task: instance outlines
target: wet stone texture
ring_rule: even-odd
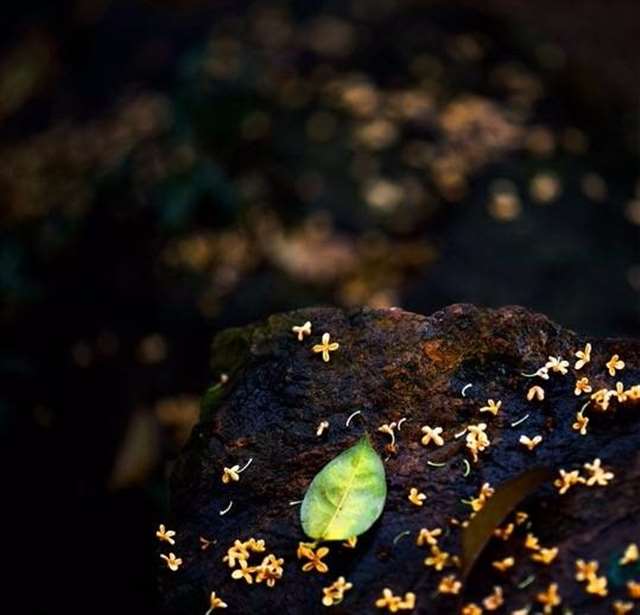
[[[469,602],[481,603],[497,584],[504,590],[504,613],[531,605],[531,613],[543,611],[535,596],[556,581],[563,602],[553,613],[611,613],[613,601],[627,599],[626,580],[640,577],[638,563],[622,567],[617,562],[628,543],[639,540],[640,484],[640,403],[612,401],[606,413],[587,407],[588,433],[585,437],[572,428],[576,413],[589,397],[573,394],[577,374],[589,377],[593,390],[640,384],[640,340],[586,339],[518,306],[492,310],[457,304],[427,317],[395,309],[344,311],[329,308],[309,309],[271,317],[264,323],[220,333],[212,346],[214,370],[230,375],[227,383],[210,389],[204,399],[202,418],[174,468],[168,527],[177,531],[175,546],[159,543],[158,554],[173,551],[185,562],[176,573],[167,569],[159,558],[159,590],[164,614],[205,613],[212,590],[228,604],[227,613],[381,613],[374,603],[387,586],[397,595],[416,592],[416,613],[457,613]],[[304,537],[299,520],[299,506],[289,503],[301,499],[313,476],[331,459],[367,432],[385,461],[389,494],[381,519],[350,548],[330,542],[327,573],[303,572],[295,551]],[[423,563],[429,549],[415,545],[420,528],[442,528],[441,549],[461,556],[462,529],[449,519],[465,520],[472,509],[461,500],[473,498],[486,481],[500,493],[500,485],[535,467],[549,468],[551,478],[523,497],[516,510],[528,512],[528,522],[516,527],[508,541],[493,538],[475,561],[458,596],[437,595],[437,583],[446,574],[464,575],[453,566],[438,572]],[[234,539],[264,538],[267,550],[250,561],[272,552],[285,560],[283,576],[273,588],[231,579],[231,569],[222,560]],[[577,485],[561,496],[551,483],[560,469],[578,469],[598,456],[615,477],[607,487]],[[590,596],[574,577],[577,558],[598,560],[609,581],[607,597]],[[467,425],[485,421],[491,444],[465,478],[465,459],[472,460],[463,437],[455,438]],[[558,557],[549,566],[532,561],[523,543],[527,532],[535,533],[543,547],[559,547]],[[341,603],[328,609],[321,604],[322,590],[341,575],[354,585]],[[570,361],[568,374],[551,373],[549,380],[522,377],[544,365],[550,354]],[[326,331],[341,345],[328,364],[310,350]],[[445,446],[421,445],[422,425],[443,427]],[[376,431],[380,425],[403,419],[395,453],[388,451],[389,435]],[[252,460],[237,482],[221,483],[223,469]],[[593,343],[591,362],[576,373],[574,352]],[[522,434],[543,436],[542,443],[531,453],[517,441]],[[290,328],[311,320],[313,333],[299,343]],[[617,352],[627,366],[612,377],[604,365]],[[526,392],[535,383],[545,388],[545,401],[527,401]],[[423,507],[412,505],[406,497],[412,486],[427,495]],[[516,558],[514,567],[498,573],[490,563],[508,556]],[[503,401],[498,415],[479,412],[489,398]],[[331,426],[318,438],[317,425],[326,419]],[[216,542],[202,550],[200,536]],[[346,428],[346,419],[357,410],[361,411]],[[528,419],[514,428],[510,425],[528,414]],[[426,461],[447,464],[435,468]]]

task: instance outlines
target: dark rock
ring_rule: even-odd
[[[574,396],[574,353],[589,341],[593,344],[592,361],[578,373],[589,377],[594,390],[621,382],[627,387],[640,383],[640,340],[587,340],[539,315],[515,306],[492,310],[457,304],[427,317],[395,309],[346,312],[327,308],[302,310],[269,318],[265,323],[223,332],[214,341],[214,369],[229,373],[229,382],[207,395],[206,411],[175,467],[172,482],[172,515],[167,524],[177,532],[175,547],[161,543],[158,553],[173,551],[185,561],[177,573],[161,564],[158,578],[164,613],[205,613],[211,590],[229,604],[228,613],[323,613],[322,590],[341,575],[354,585],[333,613],[378,613],[374,603],[386,586],[399,596],[410,591],[417,593],[416,613],[454,613],[471,600],[478,603],[498,584],[505,590],[504,613],[535,603],[535,595],[557,581],[564,605],[577,613],[611,613],[612,601],[626,597],[625,580],[634,574],[640,581],[640,569],[616,564],[626,545],[640,537],[638,526],[640,473],[640,409],[637,401],[612,404],[607,412],[586,411],[590,421],[586,437],[571,429],[576,414],[587,398]],[[333,457],[351,445],[367,430],[386,463],[388,499],[381,519],[350,549],[330,542],[329,573],[303,572],[295,554],[298,542],[305,540],[299,520],[299,507],[288,503],[302,498],[313,476]],[[517,526],[509,541],[493,539],[470,570],[460,597],[436,596],[437,582],[446,574],[462,574],[453,567],[438,573],[422,564],[429,551],[414,544],[419,528],[443,528],[442,549],[461,555],[461,528],[450,524],[450,518],[466,519],[471,509],[460,500],[474,498],[485,481],[500,491],[500,485],[534,468],[546,468],[555,479],[559,468],[575,470],[597,457],[616,475],[608,487],[577,486],[560,496],[550,479],[523,496],[518,509],[528,512],[530,525]],[[283,578],[272,588],[231,579],[229,567],[221,560],[234,540],[252,537],[265,539],[267,551],[285,559]],[[601,572],[609,577],[609,595],[603,599],[587,594],[574,577],[575,559],[599,559]],[[464,437],[454,438],[466,425],[485,421],[491,444],[465,478],[463,459],[470,459]],[[549,567],[532,561],[523,544],[527,531],[533,532],[545,547],[559,546],[559,555]],[[521,372],[534,372],[552,355],[571,361],[568,375],[553,373],[548,381],[523,377]],[[341,345],[328,364],[310,350],[326,330]],[[421,446],[421,426],[444,427],[445,446]],[[388,452],[389,436],[376,430],[380,425],[407,418],[397,436],[397,453]],[[244,465],[252,457],[253,462],[238,482],[221,483],[223,466]],[[311,320],[314,333],[300,344],[290,330],[292,325]],[[612,378],[604,365],[615,352],[626,362],[626,368]],[[491,561],[513,554],[516,565],[505,574],[492,569]],[[543,442],[531,453],[517,441],[521,434],[543,436]],[[525,395],[532,384],[542,384],[546,394],[543,402],[528,402]],[[478,412],[490,397],[504,404],[497,416]],[[406,499],[411,486],[428,495],[420,509]],[[317,438],[316,426],[325,419],[331,427]],[[202,551],[200,536],[217,542]],[[344,421],[356,410],[362,411],[347,428]],[[510,424],[528,414],[529,418],[515,428]],[[225,516],[218,514],[233,500],[233,507]],[[445,467],[430,467],[426,461],[447,463]]]

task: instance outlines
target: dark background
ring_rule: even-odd
[[[464,301],[493,306],[517,303],[546,313],[561,324],[595,336],[636,336],[640,319],[640,190],[638,179],[640,8],[635,1],[538,2],[490,0],[479,10],[473,2],[132,2],[76,0],[64,3],[21,2],[3,8],[0,66],[0,376],[3,382],[0,406],[6,491],[5,552],[12,570],[30,581],[21,598],[24,613],[154,611],[154,526],[166,519],[168,472],[197,415],[199,394],[220,376],[209,368],[209,345],[216,331],[264,317],[270,313],[315,304],[398,306],[427,314],[449,303]]]

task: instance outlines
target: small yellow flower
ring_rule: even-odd
[[[503,593],[503,589],[499,586],[494,586],[492,593],[483,600],[483,605],[486,610],[496,610],[502,606],[504,602]]]
[[[608,371],[611,376],[615,376],[617,371],[624,369],[625,364],[620,358],[618,354],[614,354],[606,364]]]
[[[521,435],[519,441],[523,446],[527,447],[529,451],[531,451],[542,442],[542,436],[537,435],[532,439],[525,435]]]
[[[432,428],[426,425],[421,428],[421,431],[426,435],[422,436],[421,443],[425,446],[432,442],[437,446],[442,446],[444,443],[444,441],[440,434],[444,433],[443,432],[443,427],[438,427]]]
[[[329,569],[326,563],[321,560],[329,553],[329,548],[325,547],[321,547],[314,551],[311,549],[303,554],[309,561],[303,565],[302,570],[305,572],[315,570],[321,573],[326,573]]]
[[[305,558],[310,559],[314,558],[313,557],[313,551],[317,545],[316,541],[312,543],[299,542],[299,544],[296,552],[298,560],[299,559]]]
[[[588,377],[582,377],[576,381],[575,386],[574,393],[577,397],[583,393],[592,393],[592,388],[589,381]]]
[[[634,604],[631,602],[626,602],[618,600],[613,602],[614,615],[625,615],[630,612],[634,609]]]
[[[593,576],[588,579],[588,582],[586,588],[586,592],[592,594],[597,595],[603,597],[607,596],[608,592],[607,587],[607,577],[605,576],[599,577]]]
[[[435,545],[439,542],[438,541],[437,536],[439,536],[443,533],[441,528],[436,528],[432,530],[429,530],[425,528],[421,528],[417,537],[416,542],[416,546]]]
[[[538,385],[533,385],[528,391],[526,397],[528,401],[532,401],[535,397],[539,402],[544,400],[545,394],[544,389]]]
[[[462,586],[461,582],[457,579],[455,575],[447,575],[440,580],[438,587],[438,592],[442,594],[458,594]]]
[[[614,477],[614,473],[605,471],[601,466],[601,460],[597,458],[591,463],[585,463],[584,468],[589,472],[590,476],[587,478],[586,483],[589,486],[599,485],[600,486],[606,486]]]
[[[435,568],[435,570],[440,571],[447,565],[449,564],[450,554],[441,550],[436,544],[431,547],[431,556],[425,558],[424,563],[427,566],[431,566]]]
[[[532,554],[531,559],[534,561],[542,563],[548,565],[554,561],[558,554],[559,550],[556,546],[552,548],[540,548],[539,550]]]
[[[610,392],[613,394],[611,395],[616,397],[619,403],[623,403],[627,401],[628,395],[624,388],[623,382],[617,382],[615,390]]]
[[[330,334],[327,332],[325,332],[322,337],[322,344],[317,344],[312,347],[312,351],[315,353],[322,353],[322,358],[324,362],[330,362],[330,353],[339,349],[339,344],[335,342],[330,342]]]
[[[396,612],[400,610],[410,610],[414,608],[415,604],[415,594],[409,592],[405,594],[404,599],[399,596],[395,596],[389,588],[384,588],[383,591],[382,597],[375,601],[375,606],[379,608],[386,608],[391,612]]]
[[[501,572],[505,572],[509,569],[513,567],[515,563],[515,559],[512,557],[506,557],[506,558],[492,562],[492,566],[496,569]]]
[[[594,401],[600,410],[605,411],[609,408],[610,400],[614,393],[614,392],[604,388],[594,392],[591,396],[591,400]]]
[[[489,412],[496,416],[502,405],[502,401],[493,402],[495,401],[492,399],[487,400],[487,405],[480,408],[480,412]]]
[[[483,508],[485,503],[487,499],[493,495],[495,490],[491,487],[489,483],[484,483],[481,488],[478,495],[467,503],[471,506],[473,511],[477,512]]]
[[[487,427],[485,423],[480,423],[476,425],[470,425],[467,427],[466,446],[471,452],[474,462],[478,462],[478,453],[483,451],[491,444],[485,431]]]
[[[527,521],[528,519],[528,515],[526,512],[522,511],[517,511],[515,516],[516,518],[516,525],[521,525]]]
[[[223,468],[222,482],[227,485],[231,481],[239,481],[240,477],[238,471],[241,467],[239,465],[235,465],[230,468],[226,467]]]
[[[589,422],[589,418],[585,416],[581,411],[576,413],[576,421],[573,423],[572,428],[577,431],[582,435],[587,435],[587,427]]]
[[[584,478],[580,476],[579,471],[575,470],[570,472],[566,472],[562,468],[559,472],[560,476],[554,482],[554,486],[558,487],[559,494],[564,494],[574,485],[586,482]]]
[[[561,597],[558,592],[558,587],[557,583],[551,583],[548,587],[546,591],[537,594],[536,599],[539,603],[543,605],[543,610],[546,615],[552,612],[554,607],[560,605],[562,601]]]
[[[417,506],[422,506],[425,499],[426,499],[426,495],[420,492],[414,487],[412,487],[408,496],[410,502]]]
[[[546,368],[551,370],[551,371],[560,373],[564,376],[567,372],[567,369],[569,365],[568,361],[564,360],[560,357],[555,357],[549,356],[548,361],[545,365]]]
[[[209,610],[204,615],[209,615],[212,610],[220,608],[227,608],[228,606],[223,600],[216,596],[216,592],[211,592],[210,599],[210,606]]]
[[[509,523],[503,528],[496,528],[493,533],[495,537],[499,538],[505,541],[509,539],[513,532],[515,528],[514,523]]]
[[[343,542],[342,545],[343,547],[353,549],[356,547],[358,539],[357,536],[352,536],[347,539],[347,541]]]
[[[256,578],[257,583],[265,582],[268,587],[274,587],[277,580],[281,578],[283,574],[283,567],[284,559],[278,558],[273,554],[268,554],[262,561],[260,565],[255,568]]]
[[[182,564],[184,560],[175,556],[175,554],[170,552],[168,556],[164,554],[161,554],[160,557],[165,560],[169,569],[173,571],[177,571]]]
[[[173,538],[176,534],[176,532],[171,530],[167,530],[163,524],[160,524],[158,529],[155,534],[157,538],[161,541],[165,541],[174,546],[175,542]]]
[[[631,580],[627,582],[627,588],[629,597],[635,600],[640,599],[640,582],[635,581]]]
[[[415,608],[416,598],[415,594],[412,592],[406,592],[403,599],[398,606],[399,606],[400,610],[412,610]]]
[[[327,587],[323,588],[324,595],[322,599],[322,604],[327,607],[339,604],[344,598],[344,593],[353,587],[352,583],[346,581],[345,577],[341,576],[333,583]]]
[[[305,335],[311,335],[312,324],[310,321],[306,321],[303,325],[297,326],[292,326],[292,330],[297,336],[298,341],[303,342]]]
[[[596,576],[599,567],[599,563],[595,560],[589,562],[585,562],[582,558],[575,561],[576,569],[575,579],[578,581],[587,581],[592,578]]]
[[[578,358],[574,366],[576,370],[580,370],[583,366],[590,362],[591,358],[591,353],[592,347],[590,343],[586,343],[584,350],[580,351],[580,350],[575,353],[575,357]]]
[[[620,565],[627,565],[630,563],[636,562],[640,557],[639,550],[637,544],[631,542],[627,547],[622,557],[619,561]]]
[[[239,560],[240,568],[236,568],[231,575],[232,579],[237,580],[244,579],[247,584],[253,584],[253,579],[252,574],[257,570],[253,567],[249,567],[246,560]]]
[[[532,533],[528,533],[525,539],[524,545],[526,549],[537,551],[540,549],[539,541],[537,537]]]
[[[626,392],[627,398],[634,401],[640,399],[640,385],[634,385],[629,388]]]
[[[473,603],[469,603],[462,607],[461,615],[482,615],[482,608],[477,605],[478,604]]]
[[[247,548],[244,543],[236,539],[234,542],[234,545],[227,550],[227,555],[223,557],[223,561],[228,563],[229,567],[233,568],[241,561],[246,561],[249,557],[249,552]]]

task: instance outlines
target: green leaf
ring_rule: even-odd
[[[319,540],[344,540],[361,534],[368,530],[382,513],[387,493],[384,467],[381,459],[371,445],[367,437],[363,437],[358,443],[340,454],[327,464],[314,478],[305,495],[300,512],[302,526],[307,536]]]

